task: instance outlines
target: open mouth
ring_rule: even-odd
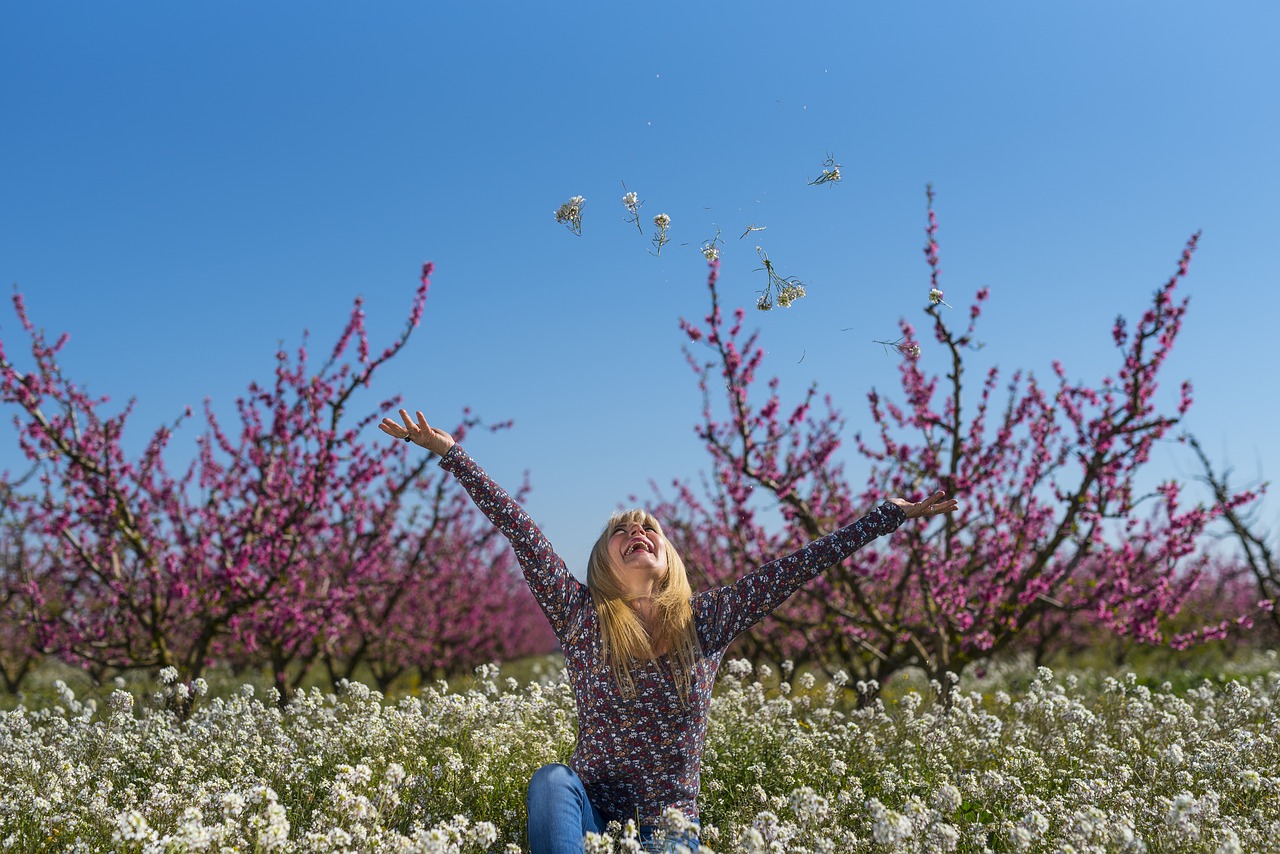
[[[637,551],[642,550],[651,554],[654,552],[651,546],[647,541],[638,540],[630,543],[624,552],[624,557],[629,556]]]

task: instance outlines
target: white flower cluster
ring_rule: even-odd
[[[847,673],[832,681],[795,669],[727,660],[713,704],[702,774],[701,837],[704,851],[922,852],[949,851],[1270,851],[1280,835],[1280,669],[1273,654],[1251,676],[1204,684],[1190,691],[1146,687],[1133,677],[1081,680],[1027,668],[954,687],[944,707],[915,692],[862,705]],[[518,686],[487,665],[466,692],[434,687],[394,702],[358,683],[346,683],[338,694],[304,693],[285,707],[247,690],[199,702],[185,721],[120,689],[85,702],[60,683],[49,707],[0,712],[0,851],[523,851],[525,785],[537,766],[565,759],[573,748],[575,720],[572,691],[560,674]],[[615,826],[587,840],[588,852],[639,852],[636,827]],[[678,844],[692,829],[675,811],[664,819],[663,833]]]
[[[802,282],[794,277],[783,277],[778,274],[767,254],[761,246],[756,246],[756,250],[764,266],[758,269],[767,272],[768,284],[758,297],[756,307],[763,312],[774,308],[774,293],[776,290],[776,305],[787,308],[796,300],[806,296],[806,289]]]
[[[655,249],[653,254],[660,255],[662,249],[669,241],[668,229],[671,223],[671,219],[669,215],[665,213],[661,213],[653,217],[655,232],[651,241]]]
[[[1071,677],[1060,680],[1047,670],[1009,673],[1005,684],[984,684],[984,692],[953,690],[945,708],[912,691],[890,705],[878,700],[860,709],[846,706],[846,691],[803,674],[775,685],[745,661],[726,661],[726,676],[714,701],[703,768],[702,825],[742,851],[924,852],[947,851],[1275,851],[1280,831],[1280,675],[1274,653],[1262,658],[1259,675],[1178,693],[1142,687],[1133,677],[1103,680],[1091,691]],[[1015,694],[1008,684],[1031,684]]]
[[[555,212],[555,221],[562,224],[575,234],[582,235],[582,209],[586,199],[582,195],[572,196],[567,202],[561,204]]]
[[[636,225],[638,231],[643,235],[643,228],[640,222],[639,208],[644,204],[635,191],[627,191],[622,198],[622,203],[627,212],[627,216],[624,221]]]
[[[808,182],[810,186],[819,186],[825,184],[834,184],[841,182],[841,167],[830,154],[827,157],[823,164],[821,175],[817,178]]]
[[[65,685],[57,686],[58,704],[38,710],[22,708],[0,715],[0,851],[353,851],[448,852],[522,850],[524,788],[533,769],[568,756],[574,740],[571,690],[561,679],[528,685],[517,694],[500,694],[491,680],[499,672],[494,665],[478,673],[478,690],[460,694],[430,689],[394,704],[360,683],[347,683],[339,696],[311,691],[284,707],[255,699],[249,686],[232,696],[210,699],[181,722],[162,695],[153,707],[118,689],[101,704],[79,701]]]

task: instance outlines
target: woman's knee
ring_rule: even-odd
[[[543,766],[536,770],[532,776],[528,788],[528,798],[532,799],[539,796],[544,796],[558,790],[575,787],[577,783],[577,776],[568,766],[558,763],[552,763]]]

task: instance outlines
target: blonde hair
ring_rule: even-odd
[[[603,658],[610,664],[615,680],[624,696],[635,696],[635,687],[631,673],[632,663],[657,659],[662,654],[670,653],[671,674],[682,701],[686,701],[694,666],[701,654],[691,607],[692,592],[683,562],[653,516],[644,510],[636,509],[615,513],[609,519],[589,556],[587,568],[587,585],[598,613],[601,629]],[[667,571],[659,583],[653,599],[653,607],[657,618],[652,634],[648,632],[635,611],[630,607],[628,595],[618,580],[609,559],[608,544],[611,534],[617,526],[638,523],[652,528],[662,539],[666,551]]]

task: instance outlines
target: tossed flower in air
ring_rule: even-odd
[[[639,199],[636,192],[627,190],[622,198],[622,203],[629,214],[624,221],[635,224],[639,232],[643,235],[643,228],[640,222],[639,213],[639,208],[643,205],[643,201]],[[625,191],[626,189],[625,181],[623,185]]]
[[[666,245],[669,241],[668,232],[671,220],[669,216],[665,213],[661,213],[652,218],[656,229],[652,242],[655,248],[654,255],[660,255],[662,247]]]
[[[717,233],[712,239],[703,243],[700,250],[708,261],[716,261],[719,257],[719,245],[723,242],[720,238],[721,232],[717,226]]]
[[[768,280],[765,289],[760,293],[756,307],[763,311],[771,310],[775,303],[781,307],[788,307],[796,300],[806,296],[805,285],[797,277],[783,277],[778,274],[767,254],[761,247],[757,245],[756,250],[764,266],[756,271],[764,270],[767,274]]]
[[[933,287],[930,291],[928,296],[932,305],[945,305],[948,307],[952,307],[943,300],[944,295],[942,290]]]
[[[886,341],[876,340],[872,343],[877,343],[896,352],[900,355],[908,359],[915,360],[920,358],[921,352],[918,343],[905,339],[901,338],[895,341]]]
[[[808,182],[808,186],[816,186],[824,184],[833,184],[841,181],[840,164],[836,163],[829,153],[826,159],[823,163],[822,170],[822,174],[817,178]]]
[[[582,224],[581,216],[585,198],[581,196],[573,196],[559,207],[555,213],[555,218],[558,223],[563,223],[573,233],[580,236]]]

